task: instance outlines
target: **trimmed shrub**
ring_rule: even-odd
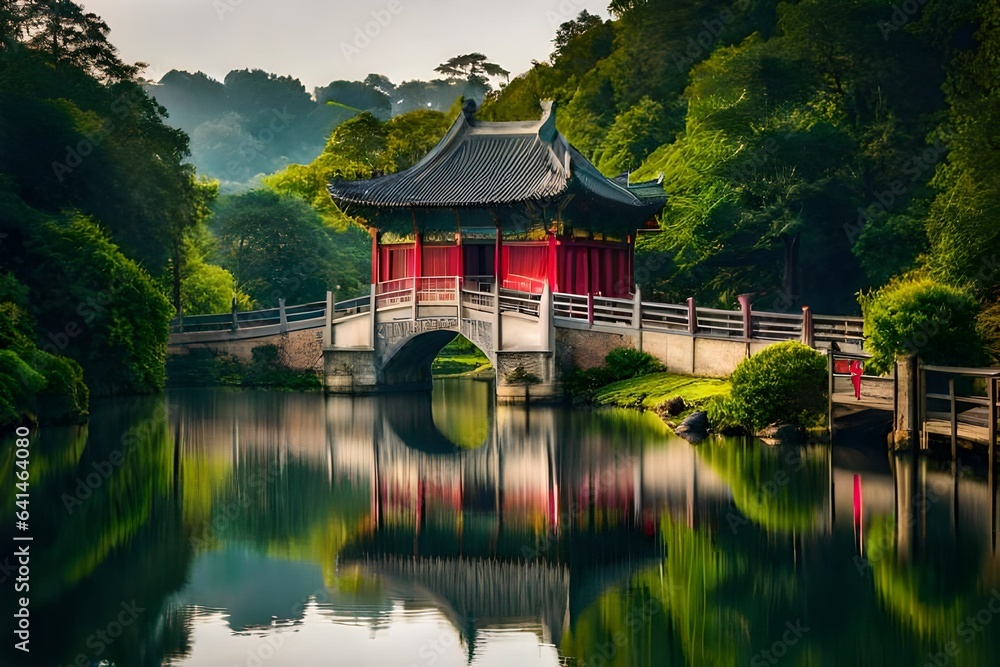
[[[734,420],[755,432],[768,425],[777,422],[808,425],[820,420],[826,407],[826,392],[828,380],[827,362],[824,355],[801,343],[789,341],[770,346],[739,364],[730,378],[732,386],[731,398],[724,410]]]
[[[925,363],[942,365],[973,366],[983,363],[985,358],[982,339],[976,324],[980,306],[974,296],[967,291],[926,278],[917,278],[892,282],[875,292],[859,296],[864,316],[866,347],[873,356],[868,362],[868,368],[880,373],[889,372],[898,355],[917,354]]]

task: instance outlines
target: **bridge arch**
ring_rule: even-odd
[[[432,379],[432,363],[448,343],[452,341],[458,332],[452,329],[440,329],[416,333],[397,341],[386,341],[385,349],[381,356],[381,378],[384,385],[397,387],[430,386]],[[477,341],[472,340],[473,345],[492,360],[491,350],[485,349]]]

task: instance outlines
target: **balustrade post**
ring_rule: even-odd
[[[641,288],[637,286],[635,291],[633,305],[632,328],[639,330],[642,330],[642,307]]]
[[[697,334],[698,330],[698,320],[696,303],[694,298],[687,298],[688,316],[688,332],[693,336]]]
[[[810,306],[802,306],[802,321],[801,342],[807,346],[815,348],[815,340],[813,319],[813,315]]]
[[[493,286],[494,311],[493,312],[493,340],[494,352],[499,352],[502,348],[502,312],[500,300],[500,284],[498,280]]]
[[[541,328],[541,349],[545,351],[553,351],[554,329],[554,306],[553,308],[554,297],[548,279],[544,284],[539,306],[539,325]]]
[[[239,330],[238,313],[238,307],[237,300],[234,298],[232,301],[231,315],[232,315],[231,329],[234,333]]]
[[[378,307],[377,297],[378,293],[377,285],[373,284],[370,288],[370,300],[369,304],[370,322],[369,332],[370,340],[370,347],[373,351],[376,346],[378,321],[378,317],[377,313]]]
[[[326,298],[326,323],[324,329],[324,340],[323,338],[324,349],[331,349],[333,345],[333,322],[335,307],[334,299],[332,291],[327,291]]]
[[[587,297],[587,308],[588,322],[591,327],[594,323],[594,295],[588,292]]]
[[[745,294],[739,296],[738,299],[742,313],[743,323],[743,338],[749,341],[752,337],[752,306],[750,302],[750,295]]]
[[[286,300],[283,298],[279,298],[279,333],[287,333],[288,329],[288,324],[286,308]]]

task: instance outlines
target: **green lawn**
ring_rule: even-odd
[[[447,376],[464,374],[491,369],[492,367],[488,359],[480,353],[466,353],[468,354],[442,355],[435,359],[432,366],[432,373],[436,376]]]
[[[730,388],[728,381],[724,380],[678,375],[664,372],[647,375],[614,383],[595,391],[594,404],[634,408],[653,409],[675,396],[681,396],[689,406],[696,407],[702,406],[711,398],[728,395]]]

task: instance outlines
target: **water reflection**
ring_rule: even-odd
[[[89,429],[47,429],[33,446],[32,655],[27,663],[6,644],[0,651],[3,664],[232,665],[686,665],[775,664],[931,664],[943,654],[951,665],[984,665],[999,648],[1000,568],[994,544],[995,498],[981,474],[857,449],[814,447],[776,448],[735,440],[710,440],[696,447],[671,437],[656,417],[629,412],[493,407],[488,384],[449,380],[432,396],[343,397],[215,390],[172,393],[169,397],[97,405]],[[0,472],[11,479],[12,447],[0,449]],[[127,624],[116,621],[128,605],[140,610]],[[12,503],[5,503],[0,525],[9,531]]]

